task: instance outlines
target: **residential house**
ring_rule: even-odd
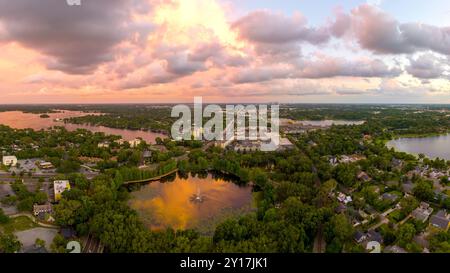
[[[430,219],[430,224],[435,227],[443,230],[446,231],[450,228],[450,216],[447,212],[446,210],[440,210],[437,214],[433,215]]]
[[[405,182],[407,183],[403,183],[402,186],[402,191],[405,193],[412,194],[414,186],[414,184],[410,182]]]
[[[413,218],[419,221],[423,222],[427,221],[427,220],[432,213],[433,212],[433,208],[430,207],[428,203],[422,202],[421,202],[420,206],[413,211],[411,215],[412,215]]]
[[[102,143],[98,143],[98,148],[108,148],[110,144],[109,142],[100,142]]]
[[[389,246],[384,249],[384,252],[387,253],[406,253],[408,252],[404,249],[396,245],[392,246]]]
[[[143,152],[143,158],[146,159],[150,159],[152,156],[152,151],[146,150]]]
[[[362,171],[360,171],[357,176],[358,180],[365,182],[367,182],[371,180],[371,179],[368,175],[368,174]]]
[[[347,204],[353,201],[351,196],[348,196],[343,193],[339,192],[337,197],[338,201],[342,203]]]
[[[395,202],[398,198],[398,196],[394,194],[389,193],[385,193],[381,195],[381,197],[384,201]]]
[[[403,165],[403,161],[399,159],[395,158],[394,157],[391,161],[391,163],[392,167],[397,168],[401,168]]]
[[[367,234],[369,240],[371,241],[375,241],[381,244],[383,243],[383,239],[382,235],[378,232],[377,232],[374,230],[369,230]]]
[[[338,203],[340,204],[336,207],[335,212],[338,213],[342,213],[346,211],[347,209],[346,205],[345,205],[341,203]]]
[[[354,239],[357,243],[361,243],[367,239],[367,234],[364,233],[360,231],[357,231],[354,235]]]
[[[42,214],[48,214],[52,213],[52,206],[51,204],[39,205],[35,204],[34,206],[33,204],[33,214],[37,217],[41,215]]]

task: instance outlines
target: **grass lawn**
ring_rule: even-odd
[[[10,219],[9,223],[0,225],[0,229],[4,231],[6,233],[11,233],[19,231],[22,231],[37,227],[37,226],[32,220],[25,216],[18,216],[20,217],[12,218]]]
[[[406,217],[401,211],[397,210],[395,211],[394,211],[388,215],[388,219],[395,223],[397,223],[404,219]]]

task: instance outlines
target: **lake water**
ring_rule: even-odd
[[[90,115],[100,115],[100,113],[89,113],[78,111],[69,111],[65,110],[58,113],[50,113],[48,118],[41,118],[40,114],[26,113],[18,111],[14,111],[0,112],[0,123],[16,129],[24,129],[28,128],[36,130],[46,129],[55,126],[64,126],[67,130],[72,131],[79,129],[85,129],[94,132],[102,132],[111,135],[119,135],[125,140],[129,141],[140,137],[149,143],[154,143],[157,137],[165,138],[168,136],[161,134],[148,131],[119,129],[112,128],[101,126],[94,126],[78,124],[71,124],[60,121],[55,121],[56,119],[60,119]]]
[[[436,158],[438,157],[442,159],[450,160],[450,134],[445,135],[429,137],[419,138],[402,138],[390,141],[386,144],[389,148],[393,148],[399,151],[405,152],[417,155],[421,153],[425,155],[430,158]]]
[[[156,230],[171,227],[175,229],[180,229],[195,228],[203,234],[211,234],[217,224],[227,217],[244,213],[252,210],[252,205],[253,201],[251,187],[243,187],[216,177],[210,174],[203,178],[195,177],[190,175],[186,178],[182,178],[177,174],[172,177],[173,181],[167,182],[155,182],[142,186],[139,190],[132,192],[132,198],[130,202],[130,206],[137,211],[144,223],[150,228]],[[199,194],[204,202],[199,202],[195,199]]]

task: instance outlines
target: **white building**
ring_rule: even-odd
[[[54,187],[55,201],[59,201],[61,198],[62,193],[67,190],[70,190],[70,182],[67,180],[57,180],[55,181],[54,182]]]
[[[98,143],[98,148],[108,148],[110,144],[109,142],[100,142],[102,143]]]
[[[15,156],[3,156],[3,160],[2,161],[3,165],[8,166],[13,166],[13,167],[17,165],[17,157]]]
[[[130,146],[133,148],[137,147],[138,145],[142,143],[142,140],[138,138],[135,139],[130,141],[129,142]]]

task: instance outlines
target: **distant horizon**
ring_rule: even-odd
[[[312,102],[297,103],[293,102],[288,103],[286,102],[204,102],[204,104],[216,104],[220,105],[229,104],[257,104],[255,105],[264,104],[275,104],[277,103],[281,105],[392,105],[396,106],[409,105],[427,106],[425,105],[441,106],[450,106],[450,103],[403,103],[399,102],[391,103],[377,103],[355,102],[338,102],[334,103],[330,102],[322,102],[318,103]],[[59,106],[70,105],[68,106],[76,105],[81,106],[85,105],[89,106],[94,105],[136,105],[171,105],[184,104],[189,105],[194,103],[190,102],[172,102],[148,103],[142,102],[138,103],[130,102],[126,102],[122,103],[21,103],[23,104],[18,103],[8,104],[0,103],[0,106]]]

